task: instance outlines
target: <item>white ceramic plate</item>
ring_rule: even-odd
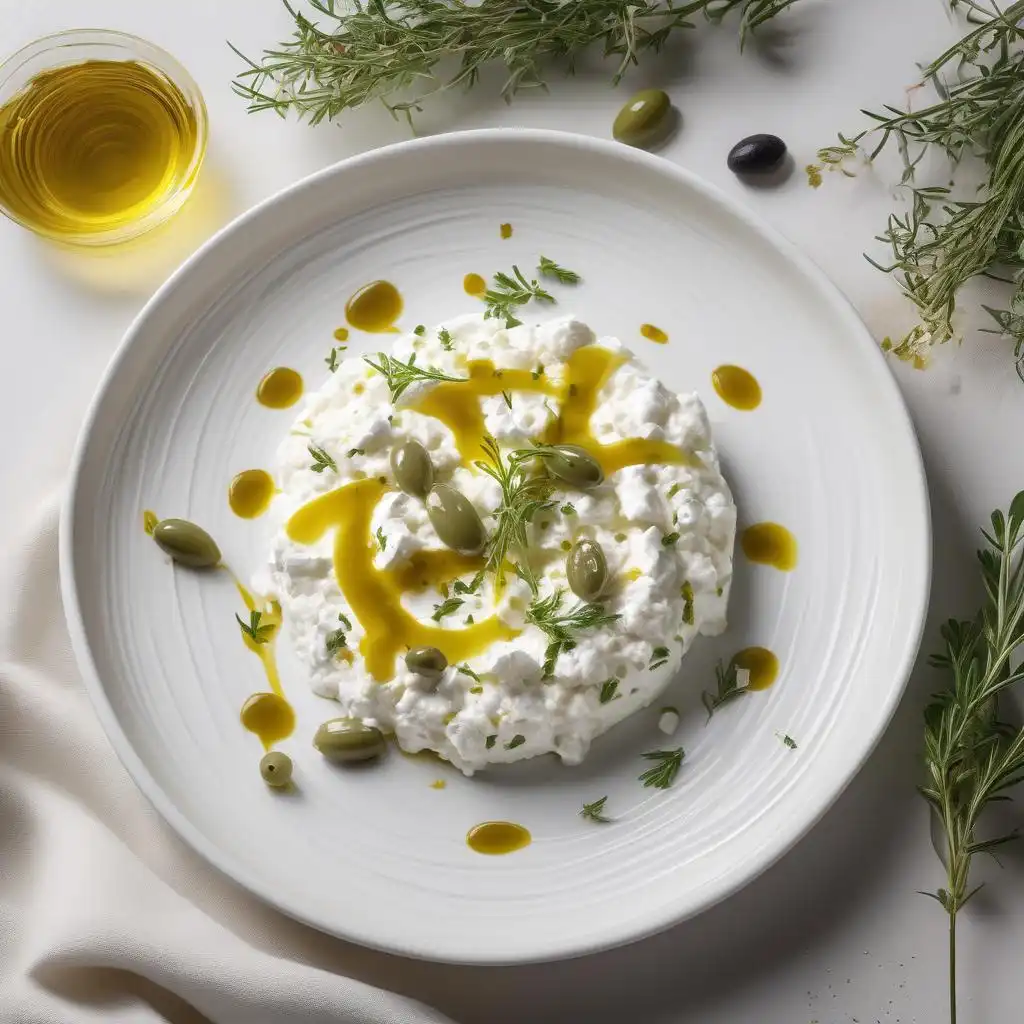
[[[638,938],[706,908],[753,878],[795,843],[830,805],[871,751],[896,706],[918,647],[929,584],[929,516],[920,455],[904,405],[872,338],[836,289],[788,244],[713,189],[666,161],[613,144],[558,133],[498,130],[442,136],[386,148],[326,170],[262,204],[216,236],[164,285],[131,328],[95,401],[79,447],[61,538],[64,599],[77,656],[100,718],[140,787],[186,840],[222,870],[290,915],[359,943],[418,957],[472,963],[518,962],[576,955]],[[800,565],[789,575],[737,558],[729,633],[718,641],[699,640],[665,699],[600,739],[584,765],[567,769],[551,758],[467,779],[449,771],[445,790],[431,789],[437,765],[392,755],[378,769],[353,774],[328,767],[308,743],[316,724],[331,714],[283,651],[284,683],[300,719],[295,735],[281,746],[294,758],[301,789],[290,797],[267,792],[257,772],[260,745],[237,721],[242,699],[265,686],[258,661],[242,647],[232,614],[241,607],[229,580],[173,571],[140,527],[143,508],[201,522],[218,538],[229,565],[246,578],[262,559],[269,525],[235,519],[226,502],[227,482],[242,468],[268,466],[296,411],[269,412],[252,397],[261,374],[275,365],[295,366],[315,389],[348,296],[371,279],[389,278],[404,294],[406,329],[475,308],[462,289],[463,274],[533,264],[540,252],[582,272],[586,281],[561,308],[631,345],[672,386],[703,394],[744,524],[767,519],[785,524],[800,542]],[[783,667],[775,688],[737,700],[706,725],[698,694],[713,683],[714,661],[752,643],[777,651]],[[660,703],[680,706],[687,761],[671,791],[642,789],[640,753],[669,743],[655,728]],[[488,818],[522,822],[535,836],[532,846],[505,857],[483,857],[466,847],[466,830]],[[746,366],[761,382],[765,400],[754,413],[735,412],[715,397],[709,374],[722,362]],[[581,804],[606,794],[615,823],[599,827],[576,816]],[[653,322],[672,336],[664,347],[639,337],[639,324]],[[354,334],[348,359],[375,348],[374,337]],[[515,225],[510,241],[498,237],[501,221]]]

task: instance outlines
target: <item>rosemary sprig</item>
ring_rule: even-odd
[[[507,72],[501,94],[508,100],[521,88],[543,87],[541,68],[555,57],[571,72],[575,57],[590,46],[599,46],[605,55],[616,58],[614,84],[647,51],[658,52],[675,31],[692,27],[697,15],[716,22],[733,10],[740,11],[740,38],[791,5],[796,0],[586,0],[567,4],[558,0],[483,0],[474,6],[448,0],[365,0],[351,4],[330,0],[311,0],[310,7],[330,21],[323,29],[285,0],[285,5],[295,24],[293,39],[265,51],[259,63],[234,50],[246,65],[233,84],[236,92],[249,101],[249,110],[294,111],[314,124],[373,100],[381,100],[392,113],[410,117],[426,97],[453,87],[473,87],[483,67],[492,62],[503,64]],[[457,60],[457,69],[449,80],[437,77],[436,66],[444,58]]]
[[[392,403],[395,404],[408,388],[418,382],[426,381],[463,383],[469,378],[452,377],[434,368],[415,366],[416,355],[412,355],[407,363],[392,357],[380,351],[377,355],[378,362],[374,362],[370,357],[363,356],[365,362],[385,377],[390,390]]]
[[[526,619],[546,633],[550,641],[546,649],[543,670],[545,678],[552,676],[560,653],[571,651],[576,645],[575,635],[586,630],[609,624],[621,617],[617,614],[607,614],[602,604],[578,604],[569,614],[559,614],[564,594],[564,590],[556,589],[548,598],[535,600],[527,610]]]
[[[438,605],[434,606],[434,611],[431,617],[433,621],[438,622],[446,616],[453,613],[464,604],[463,598],[449,598]]]
[[[261,626],[262,613],[253,609],[250,614],[250,620],[247,624],[236,612],[235,617],[243,634],[256,644],[264,644],[269,642],[272,638],[275,626],[269,623]]]
[[[518,266],[513,265],[511,274],[500,272],[495,273],[493,286],[486,290],[483,297],[486,307],[484,318],[504,319],[506,327],[514,327],[523,323],[513,314],[516,309],[532,300],[550,303],[555,301],[553,296],[539,285],[537,280],[527,280]]]
[[[551,277],[563,284],[578,284],[581,280],[581,276],[574,271],[562,267],[554,261],[542,255],[539,257],[538,272],[543,276]]]
[[[645,759],[655,761],[655,765],[640,775],[639,779],[645,787],[663,789],[669,788],[677,775],[685,754],[681,747],[674,750],[661,750],[649,752],[642,755]]]
[[[1002,9],[981,0],[951,0],[951,5],[984,22],[922,70],[922,83],[932,83],[940,101],[910,113],[888,106],[882,114],[864,111],[876,124],[852,137],[839,136],[839,144],[819,151],[823,164],[839,168],[865,145],[873,145],[867,157],[872,160],[893,141],[904,162],[903,182],[910,190],[910,207],[904,215],[893,214],[879,240],[889,244],[893,258],[886,264],[870,261],[882,271],[893,274],[918,308],[919,322],[901,340],[882,344],[900,358],[921,361],[928,346],[958,337],[952,320],[959,291],[969,279],[981,275],[1005,280],[1015,288],[1005,310],[986,308],[997,326],[992,329],[1014,341],[1018,372],[1024,379],[1024,0],[1018,0]],[[969,153],[982,157],[988,174],[974,199],[954,199],[948,187],[916,187],[910,184],[925,153],[935,145],[956,164]]]
[[[976,833],[982,812],[993,802],[1006,799],[1006,791],[1024,778],[1024,730],[998,720],[998,693],[1024,679],[1024,666],[1011,666],[1011,657],[1024,641],[1024,564],[1021,557],[1024,520],[1024,491],[1015,495],[1006,516],[998,510],[991,516],[991,532],[982,531],[988,546],[978,554],[986,596],[983,607],[972,621],[949,620],[941,629],[946,649],[931,662],[952,672],[952,684],[925,710],[925,759],[929,780],[920,790],[938,818],[945,841],[946,885],[930,895],[941,904],[949,919],[949,996],[951,1024],[956,1023],[956,929],[958,912],[982,886],[968,888],[972,857],[1016,838],[1016,832],[983,840]]]
[[[603,813],[608,796],[604,796],[599,799],[590,803],[585,803],[579,813],[582,818],[598,823],[609,823],[613,820]]]
[[[476,467],[494,479],[501,487],[501,502],[493,514],[496,520],[496,527],[491,537],[486,569],[494,574],[499,583],[503,578],[506,563],[511,563],[519,576],[527,582],[534,594],[538,592],[538,579],[529,562],[527,528],[534,516],[553,507],[554,502],[549,499],[554,486],[547,477],[528,475],[523,466],[523,451],[514,451],[506,463],[494,438],[487,435],[482,444],[486,459],[476,461]],[[510,561],[513,553],[518,561]]]
[[[749,686],[738,684],[738,667],[734,662],[730,662],[726,667],[720,659],[715,669],[716,683],[716,692],[703,691],[701,699],[707,711],[709,720],[719,708],[741,696],[749,691]]]
[[[312,471],[316,473],[323,473],[327,468],[337,473],[337,465],[335,461],[325,449],[311,443],[308,446],[308,450],[314,461],[311,467]]]

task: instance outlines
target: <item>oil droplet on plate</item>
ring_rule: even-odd
[[[763,647],[753,646],[739,651],[732,659],[732,664],[739,668],[749,670],[749,677],[747,685],[750,690],[763,690],[769,688],[776,680],[779,669],[779,660],[773,652]]]
[[[285,367],[277,367],[266,374],[259,383],[256,393],[257,400],[266,407],[274,409],[283,409],[291,406],[301,397],[303,390],[302,376],[295,370]]]
[[[437,790],[441,790],[445,789],[447,784],[444,779],[435,779],[430,785],[431,788]]]
[[[349,299],[345,309],[346,318],[351,327],[371,333],[398,332],[394,325],[403,311],[403,302],[400,294],[394,285],[387,281],[377,280],[361,288]]]
[[[500,226],[500,237],[506,240],[511,237],[513,233],[513,229],[511,223],[502,223]]]
[[[260,692],[252,694],[244,703],[240,713],[240,719],[243,726],[258,737],[265,748],[269,750],[274,743],[288,737],[293,731],[295,724],[295,717],[292,708],[284,698],[273,692]]]
[[[343,327],[338,327],[333,333],[334,339],[340,342],[348,341],[349,333],[347,328]]]
[[[155,529],[159,522],[159,517],[152,511],[147,509],[143,513],[143,525],[145,533],[149,536],[152,536]]]
[[[758,407],[762,399],[762,392],[758,381],[745,369],[732,365],[722,365],[712,372],[712,381],[715,391],[724,402],[738,410],[749,411]]]
[[[238,517],[250,519],[260,516],[268,507],[274,492],[274,481],[270,474],[260,469],[244,470],[235,476],[229,488],[229,506]]]
[[[764,522],[751,525],[741,533],[741,545],[744,553],[749,560],[756,563],[769,565],[782,571],[791,571],[796,567],[798,559],[798,546],[795,538],[789,530],[779,524],[770,522]]]
[[[481,275],[474,273],[466,274],[463,281],[463,286],[466,293],[475,297],[482,297],[486,290],[486,281]]]
[[[641,335],[651,341],[660,344],[664,344],[668,342],[669,338],[668,334],[653,324],[643,323],[640,328]]]
[[[474,826],[467,835],[467,844],[476,852],[489,855],[497,855],[510,853],[528,846],[532,840],[530,832],[524,827],[516,823],[501,821],[489,821]]]

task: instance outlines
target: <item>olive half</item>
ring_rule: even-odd
[[[260,762],[260,773],[267,785],[276,788],[287,786],[291,781],[293,770],[293,765],[289,755],[276,751],[271,751],[264,755]]]
[[[459,553],[470,555],[479,553],[484,547],[487,537],[485,527],[474,505],[456,489],[446,484],[436,484],[427,495],[426,504],[429,519],[442,543]]]
[[[152,536],[157,545],[177,563],[194,568],[206,568],[215,566],[220,562],[221,554],[217,544],[207,532],[197,525],[186,520],[173,518],[159,521],[153,529]]]
[[[606,558],[600,545],[595,541],[588,539],[581,539],[572,548],[567,558],[566,567],[567,580],[572,591],[583,600],[589,602],[597,598],[606,585],[608,574]]]
[[[599,485],[604,479],[603,471],[597,460],[581,447],[574,445],[559,445],[546,458],[546,463],[551,473],[575,488],[588,489]]]
[[[434,471],[429,454],[423,445],[414,440],[408,440],[392,450],[390,458],[391,466],[397,486],[404,492],[419,498],[425,498],[433,485]]]
[[[350,763],[374,759],[385,752],[385,737],[379,728],[367,725],[358,719],[342,717],[328,720],[321,724],[315,733],[313,744],[323,756],[329,760],[340,763]]]
[[[405,657],[405,661],[409,670],[425,678],[439,680],[448,666],[447,658],[439,649],[432,647],[418,647],[409,650]]]

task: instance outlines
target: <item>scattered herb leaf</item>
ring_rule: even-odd
[[[649,752],[642,755],[645,759],[655,761],[655,765],[638,777],[645,787],[664,789],[669,788],[676,777],[684,757],[684,751],[682,747],[673,750],[661,750]]]
[[[267,624],[261,625],[262,613],[253,609],[250,613],[250,620],[248,624],[236,613],[235,617],[244,635],[248,637],[253,643],[260,644],[268,643],[271,639],[275,628],[273,624]]]
[[[598,823],[610,823],[612,819],[604,815],[603,811],[607,800],[607,795],[590,803],[585,803],[579,813],[582,818]]]
[[[337,465],[334,459],[323,448],[313,444],[309,444],[308,450],[314,461],[311,467],[312,471],[316,473],[323,473],[327,468],[337,473]]]

